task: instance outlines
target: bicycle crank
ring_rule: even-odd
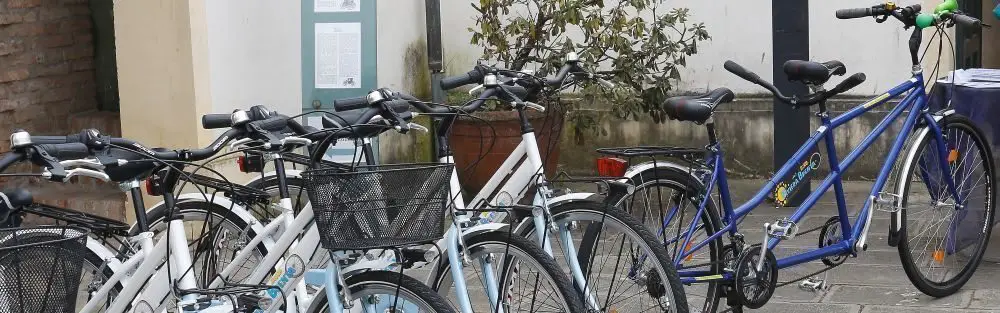
[[[777,281],[777,263],[774,254],[770,251],[763,248],[760,244],[756,244],[744,250],[737,262],[737,266],[735,274],[735,295],[743,306],[752,309],[756,309],[761,307],[767,303],[772,296],[776,287]]]

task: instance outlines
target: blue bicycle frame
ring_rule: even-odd
[[[675,264],[682,280],[685,284],[715,280],[727,280],[732,278],[730,273],[712,274],[705,271],[686,270],[680,262],[724,234],[736,235],[738,221],[763,202],[769,193],[773,192],[778,183],[812,155],[821,140],[825,140],[830,172],[788,219],[797,224],[832,185],[836,197],[842,240],[836,244],[777,259],[777,268],[785,268],[835,255],[855,254],[860,250],[864,250],[874,200],[885,185],[896,160],[919,119],[923,119],[938,143],[939,155],[946,155],[942,132],[927,107],[927,100],[922,73],[916,73],[910,80],[834,118],[820,113],[822,125],[750,200],[734,210],[726,175],[721,146],[717,141],[708,146],[712,152],[706,163],[713,169],[703,180],[707,180],[706,194],[699,203],[697,217],[705,213],[711,192],[718,185],[723,211],[723,228],[700,242],[692,243],[691,238],[699,224],[699,219],[693,218],[687,230],[682,247],[691,247],[675,255]],[[868,197],[853,226],[849,218],[842,183],[842,175],[898,117],[908,110],[902,130],[896,137]],[[836,128],[904,93],[908,93],[894,109],[842,160],[838,159],[833,132]],[[948,192],[954,195],[957,203],[962,203],[949,172],[945,177]],[[769,238],[767,244],[769,251],[780,243],[781,238]],[[937,166],[950,171],[946,158],[939,158],[942,164]],[[673,218],[676,209],[668,213],[664,225]]]

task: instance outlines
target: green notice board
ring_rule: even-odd
[[[320,109],[333,111],[332,103],[334,99],[362,96],[371,90],[377,88],[377,67],[376,0],[302,0],[302,52],[303,112]],[[333,160],[351,160],[354,147],[352,142],[341,142],[326,153]],[[311,118],[306,121],[311,125],[318,127],[319,119]]]

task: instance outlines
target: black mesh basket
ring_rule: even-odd
[[[0,229],[0,313],[68,312],[75,312],[77,295],[80,283],[82,266],[88,231],[82,228],[67,226],[44,226],[30,228]]]
[[[361,166],[348,170],[335,168],[310,170],[303,174],[319,231],[323,247],[329,250],[358,250],[397,247],[434,241],[443,237],[445,209],[449,202],[449,183],[454,166],[450,164],[399,164],[395,165]]]

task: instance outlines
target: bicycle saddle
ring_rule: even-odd
[[[827,81],[834,75],[844,75],[846,72],[846,67],[842,62],[834,60],[821,63],[817,62],[796,60],[788,60],[783,65],[783,69],[790,81],[799,81],[806,84],[815,85],[823,84]]]
[[[717,88],[705,94],[689,96],[679,96],[668,98],[662,105],[663,111],[672,119],[683,121],[691,121],[699,124],[703,123],[711,116],[718,104],[731,102],[735,96],[733,92],[727,88]]]

